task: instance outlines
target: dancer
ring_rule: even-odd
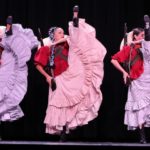
[[[127,78],[131,78],[131,83],[128,88],[128,96],[127,101],[125,107],[125,113],[124,124],[128,126],[128,130],[132,130],[139,129],[140,137],[140,143],[146,143],[146,139],[144,131],[144,127],[150,127],[150,122],[149,124],[150,116],[150,97],[149,93],[150,93],[149,89],[150,83],[150,75],[149,77],[150,69],[149,65],[150,55],[150,21],[149,17],[146,15],[144,16],[145,26],[145,30],[138,28],[133,30],[133,40],[130,45],[123,47],[124,48],[113,56],[111,61],[114,66],[120,71],[123,73],[124,84],[125,82],[126,84]],[[129,73],[119,64],[126,61],[127,59],[129,66]],[[145,32],[145,37],[144,35]]]
[[[25,29],[20,25],[22,24],[12,24],[12,16],[7,17],[7,23],[6,27],[0,27],[0,80],[0,122],[3,121],[7,121],[11,122],[16,120],[20,118],[24,115],[19,105],[20,103],[23,99],[26,93],[27,89],[27,77],[28,73],[27,62],[30,59],[31,55],[31,50],[36,47],[37,47],[39,43],[37,39],[34,35],[31,29]]]
[[[40,48],[37,52],[35,56],[35,61],[36,67],[45,77],[47,82],[51,85],[52,76],[44,70],[48,63],[50,67],[52,67],[51,63],[54,64],[54,75],[56,83],[56,88],[53,92],[49,87],[49,97],[46,115],[44,122],[46,125],[46,133],[53,134],[61,134],[61,140],[64,140],[64,134],[69,132],[70,130],[74,129],[78,126],[84,125],[98,116],[98,112],[102,101],[102,94],[100,88],[103,78],[104,73],[103,66],[103,60],[106,53],[105,47],[96,39],[95,34],[95,30],[93,27],[86,23],[84,19],[78,19],[79,6],[75,6],[73,9],[73,22],[69,22],[69,36],[65,36],[62,28],[58,27],[50,28],[49,33],[49,38],[44,39],[45,46]]]

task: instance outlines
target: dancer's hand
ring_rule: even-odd
[[[129,42],[130,47],[131,46],[134,46],[136,44],[140,44],[143,40],[144,39],[140,40],[134,41]]]
[[[127,82],[127,78],[130,78],[129,74],[126,72],[123,73],[123,78],[125,85]]]
[[[52,77],[48,76],[46,78],[47,83],[51,86],[51,83]]]

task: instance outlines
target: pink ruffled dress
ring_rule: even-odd
[[[58,76],[56,78],[57,89],[55,91],[51,91],[51,88],[49,88],[49,97],[46,115],[44,122],[46,125],[46,133],[53,134],[59,134],[63,130],[63,126],[66,126],[68,133],[70,129],[74,129],[78,126],[81,126],[86,124],[98,116],[98,112],[103,99],[100,87],[101,86],[104,74],[103,62],[106,52],[106,48],[96,39],[95,34],[95,29],[91,26],[86,23],[84,19],[79,19],[79,29],[73,26],[72,22],[69,23],[69,48],[68,61],[69,65],[68,69]]]

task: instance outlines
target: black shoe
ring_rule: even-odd
[[[148,29],[150,26],[150,19],[148,15],[144,15],[145,28],[146,29]]]
[[[59,142],[66,142],[67,140],[66,134],[63,130],[62,133],[61,133]]]
[[[140,143],[142,144],[146,144],[148,142],[146,140],[144,128],[140,129],[139,128],[140,138]]]
[[[78,27],[79,17],[78,19],[79,7],[77,5],[73,7],[73,13],[77,13],[77,14],[76,18],[74,15],[73,18],[73,25],[74,27]]]
[[[147,142],[144,140],[140,140],[141,145],[142,144],[146,144]]]
[[[60,140],[58,141],[62,142],[65,142],[67,140],[66,135],[66,125],[65,127],[64,125],[63,130],[60,135]]]
[[[79,12],[79,6],[77,5],[76,4],[73,8],[73,12]]]
[[[12,16],[8,16],[8,18],[6,20],[6,29],[5,34],[8,36],[12,35],[12,24],[13,20]]]
[[[150,41],[150,19],[148,15],[144,15],[145,29],[144,27],[145,31],[145,41]]]

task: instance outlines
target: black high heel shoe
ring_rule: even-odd
[[[73,25],[74,27],[78,27],[79,26],[78,22],[79,24],[78,12],[79,14],[79,5],[78,7],[77,5],[73,7]]]
[[[140,143],[142,144],[146,144],[147,143],[145,134],[144,127],[141,129],[139,129],[140,137]]]
[[[5,34],[8,36],[12,35],[12,24],[13,20],[12,16],[8,16],[8,18],[6,20],[6,29]]]
[[[150,19],[148,15],[144,15],[144,20],[145,26],[144,30],[145,28],[145,39],[146,41],[150,41]]]
[[[63,130],[60,135],[60,140],[58,141],[62,142],[66,142],[67,141],[66,132],[66,125],[65,127],[64,125]]]
[[[150,26],[150,19],[148,15],[144,15],[145,28],[148,29]]]

